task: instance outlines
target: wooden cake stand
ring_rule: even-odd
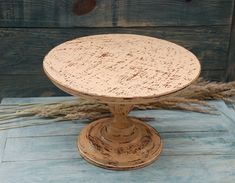
[[[162,141],[158,133],[150,126],[139,120],[127,116],[129,112],[135,104],[151,103],[162,97],[180,90],[186,87],[198,78],[200,71],[200,64],[197,58],[189,51],[182,47],[167,41],[151,37],[129,34],[104,34],[99,35],[83,37],[66,42],[52,49],[46,56],[43,64],[45,72],[52,82],[61,89],[69,94],[106,103],[109,107],[114,117],[97,120],[91,123],[81,131],[77,144],[81,155],[88,161],[95,165],[110,169],[120,170],[133,169],[145,166],[151,163],[158,157],[162,150]]]

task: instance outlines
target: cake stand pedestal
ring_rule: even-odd
[[[114,117],[101,119],[93,122],[83,129],[78,140],[78,147],[82,156],[90,162],[102,167],[113,169],[118,169],[123,170],[132,168],[132,169],[145,166],[149,164],[158,157],[162,149],[162,142],[160,137],[156,130],[150,126],[143,122],[137,119],[133,118],[127,116],[129,112],[132,108],[132,105],[120,104],[113,104],[108,106]]]
[[[79,38],[64,43],[51,50],[46,56],[43,63],[44,71],[53,83],[62,90],[72,95],[107,104],[112,112],[112,117],[100,119],[93,122],[86,126],[81,132],[78,139],[77,145],[81,155],[88,161],[100,167],[117,170],[122,170],[133,169],[145,166],[151,163],[160,155],[163,145],[161,138],[157,131],[145,123],[135,118],[127,116],[136,104],[144,104],[154,102],[163,97],[169,96],[182,89],[188,86],[197,79],[200,73],[200,64],[197,58],[191,52],[180,46],[167,41],[151,37],[129,34],[105,34]]]

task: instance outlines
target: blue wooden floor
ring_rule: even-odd
[[[141,169],[129,171],[115,171],[99,168],[92,165],[83,160],[77,151],[76,142],[77,136],[82,128],[90,122],[88,121],[74,121],[54,122],[49,120],[34,118],[21,118],[15,119],[18,123],[22,125],[35,122],[39,120],[48,124],[0,131],[0,183],[73,183],[84,182],[93,183],[103,182],[122,183],[120,182],[162,183],[235,183],[235,111],[232,105],[228,106],[223,101],[214,101],[209,102],[218,109],[218,115],[212,115],[189,112],[162,110],[133,111],[130,115],[153,117],[156,119],[147,123],[156,128],[160,133],[164,141],[164,149],[162,154],[159,159],[149,166]],[[1,104],[0,109],[8,108],[16,105],[20,103],[40,103],[64,100],[65,98],[55,97],[53,98],[35,98],[13,99],[9,98],[3,99]],[[10,127],[11,123],[5,125]]]

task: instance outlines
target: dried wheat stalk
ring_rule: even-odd
[[[154,103],[146,105],[136,105],[134,109],[172,109],[192,111],[196,112],[205,113],[214,113],[215,109],[206,102],[206,100],[216,100],[221,99],[225,101],[234,102],[230,97],[235,96],[235,81],[227,83],[210,82],[199,79],[199,80],[185,89],[179,92],[173,97],[168,97],[160,100]],[[43,118],[48,118],[55,119],[54,121],[74,120],[81,119],[92,119],[92,120],[110,115],[107,105],[78,98],[80,99],[73,101],[66,101],[58,103],[45,104],[25,105],[20,105],[16,108],[4,109],[4,114],[0,115],[0,125],[5,125],[7,120],[9,124],[9,120],[19,117],[31,116],[35,116]],[[6,128],[2,127],[0,130]]]

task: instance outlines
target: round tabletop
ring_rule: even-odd
[[[154,99],[175,92],[184,88],[189,85],[199,77],[201,66],[196,56],[186,49],[174,43],[164,40],[146,36],[130,34],[103,34],[78,38],[61,44],[50,51],[46,56],[43,63],[44,70],[53,83],[63,90],[75,96],[81,96],[98,100],[105,102],[119,102],[128,101],[134,103],[143,103],[144,100]]]

